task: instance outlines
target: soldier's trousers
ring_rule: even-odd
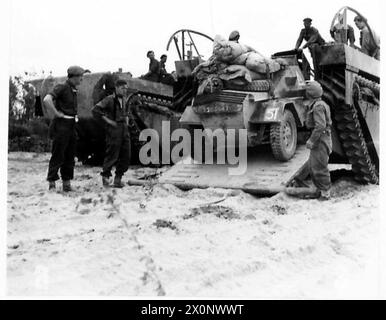
[[[118,123],[116,128],[109,126],[106,130],[106,149],[104,162],[103,166],[103,170],[101,175],[106,177],[110,177],[113,166],[116,166],[115,175],[121,177],[127,171],[130,163],[131,153],[131,149],[130,136],[127,125],[122,122]]]
[[[311,149],[309,158],[305,166],[298,176],[298,179],[303,180],[310,176],[315,186],[320,190],[326,191],[331,188],[331,182],[330,173],[328,167],[329,158],[330,152],[328,148],[325,143],[319,143],[312,149]]]
[[[76,141],[75,120],[73,119],[67,119],[57,118],[52,121],[50,128],[50,135],[53,140],[52,147],[52,155],[49,164],[47,179],[49,181],[55,181],[59,179],[58,171],[60,170],[62,180],[69,180],[73,179],[75,162]]]

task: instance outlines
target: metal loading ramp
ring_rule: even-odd
[[[172,184],[184,190],[189,190],[195,188],[207,188],[211,187],[215,188],[238,189],[256,195],[273,195],[283,191],[286,186],[298,173],[308,160],[309,152],[304,145],[298,147],[296,152],[293,158],[287,162],[283,162],[276,160],[270,152],[261,152],[257,151],[248,153],[247,171],[242,175],[233,176],[228,174],[228,169],[231,165],[222,165],[188,164],[178,163],[160,176],[158,183],[165,184]],[[144,181],[129,181],[129,184],[144,184]]]

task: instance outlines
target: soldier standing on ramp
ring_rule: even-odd
[[[50,159],[47,179],[49,183],[49,190],[53,190],[56,188],[55,181],[59,179],[58,172],[59,168],[63,182],[63,191],[68,192],[72,190],[70,182],[73,178],[74,174],[76,139],[75,123],[77,119],[77,87],[81,84],[85,70],[78,66],[72,66],[67,69],[68,79],[65,83],[56,85],[52,91],[44,99],[44,103],[49,113],[53,115],[53,119],[50,128],[50,135],[53,140],[52,149],[52,155]]]
[[[332,151],[331,127],[332,123],[330,109],[329,107],[321,98],[323,94],[323,90],[320,84],[315,81],[308,81],[306,85],[306,92],[308,108],[306,123],[307,128],[312,129],[312,133],[306,144],[307,148],[310,149],[310,154],[309,159],[302,171],[295,180],[298,186],[305,186],[304,180],[310,175],[313,183],[317,189],[315,192],[315,197],[320,197],[321,200],[328,200],[330,197],[330,192],[331,184],[330,173],[328,169],[329,156]]]
[[[124,80],[120,79],[115,82],[115,93],[105,98],[94,106],[92,110],[93,115],[98,119],[102,119],[106,125],[106,150],[102,174],[101,172],[103,186],[107,187],[111,185],[109,180],[113,166],[116,166],[115,176],[113,186],[117,188],[121,188],[124,186],[122,182],[122,177],[128,169],[131,155],[131,148],[130,137],[128,129],[128,111],[126,108],[126,100],[127,82]]]

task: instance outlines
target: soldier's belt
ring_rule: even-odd
[[[75,120],[75,122],[78,122],[78,117],[77,115],[73,116],[63,115],[62,119],[63,118],[64,119],[71,120]]]

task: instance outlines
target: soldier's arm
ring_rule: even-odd
[[[331,38],[335,40],[335,31],[331,29],[330,32],[330,34]]]
[[[303,29],[302,29],[299,35],[299,37],[296,43],[295,48],[296,50],[300,48],[300,46],[303,41],[304,37],[304,33]]]
[[[348,28],[348,37],[349,43],[352,47],[354,45],[355,41],[355,34],[354,30],[350,25]]]
[[[115,126],[117,125],[116,122],[108,118],[107,115],[106,110],[110,107],[111,99],[110,97],[106,97],[101,101],[96,104],[92,109],[92,113],[95,118],[102,120],[106,123],[110,125]]]
[[[54,100],[51,94],[47,94],[43,101],[44,104],[47,109],[47,111],[48,113],[53,115],[54,118],[60,118],[64,117],[64,114],[56,109],[55,105]]]
[[[62,93],[64,86],[59,84],[55,86],[53,90],[48,94],[47,94],[43,100],[44,105],[47,109],[48,113],[52,114],[54,118],[60,118],[64,117],[64,114],[60,111],[56,109],[54,100],[58,98]]]
[[[321,136],[324,132],[326,129],[326,119],[324,106],[321,104],[316,103],[313,110],[313,117],[315,124],[315,126],[309,139],[309,143],[313,146],[318,142]]]
[[[310,38],[303,47],[303,49],[307,48],[310,45],[316,42],[319,36],[320,36],[319,31],[315,28],[313,28],[313,33]]]
[[[330,34],[333,40],[334,39],[335,41],[335,32],[337,32],[337,29],[335,25],[331,30],[330,28]]]
[[[317,33],[311,36],[310,38],[303,47],[303,49],[307,48],[308,47],[312,44],[315,43],[319,35],[318,32]]]

